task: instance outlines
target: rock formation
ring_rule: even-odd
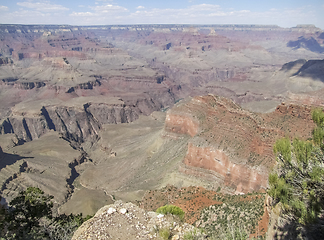
[[[245,193],[267,188],[267,179],[268,172],[273,165],[275,158],[272,152],[272,147],[276,139],[283,137],[287,134],[292,137],[298,136],[304,138],[308,137],[314,125],[311,120],[311,109],[308,107],[295,105],[287,105],[283,104],[278,107],[275,112],[267,114],[257,114],[244,110],[230,100],[220,97],[210,96],[196,97],[186,102],[178,104],[167,113],[165,128],[166,132],[172,132],[178,134],[188,134],[191,138],[188,144],[187,153],[179,170],[184,173],[210,179],[221,186],[225,186],[229,192],[236,193]],[[300,131],[299,126],[303,126],[303,131]]]
[[[95,215],[95,216],[83,224],[73,235],[72,240],[85,239],[153,239],[160,239],[159,230],[168,229],[173,240],[182,239],[185,234],[195,229],[193,226],[186,223],[182,223],[171,216],[167,216],[153,212],[147,212],[144,210],[131,203],[125,203],[118,201],[113,204],[103,207]],[[203,239],[205,234],[201,234],[199,239]]]

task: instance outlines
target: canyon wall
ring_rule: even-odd
[[[246,193],[256,191],[267,188],[267,179],[256,169],[251,168],[246,165],[238,164],[233,163],[223,150],[217,149],[212,148],[214,147],[198,147],[189,142],[187,154],[183,162],[187,166],[195,168],[197,172],[200,169],[205,169],[210,171],[208,172],[216,176],[218,183],[222,186],[227,187],[236,194]],[[184,168],[181,170],[190,174],[190,171]],[[191,172],[195,174],[194,171]]]
[[[59,132],[65,138],[74,142],[81,143],[86,139],[90,137],[95,137],[103,124],[109,124],[128,123],[137,119],[140,112],[138,108],[130,106],[126,106],[122,103],[114,105],[112,104],[96,104],[86,103],[81,107],[69,106],[44,106],[33,114],[29,114],[23,111],[14,111],[8,118],[4,119],[0,126],[0,134],[15,133],[20,140],[29,141],[36,139],[48,132],[52,130]]]
[[[222,97],[209,95],[205,96],[196,97],[178,104],[167,112],[164,130],[168,133],[176,134],[180,136],[185,134],[191,137],[188,143],[187,153],[179,167],[180,172],[208,180],[213,188],[221,186],[224,192],[235,194],[245,193],[267,188],[268,174],[271,168],[275,163],[275,158],[272,148],[276,140],[284,136],[297,137],[305,139],[309,137],[314,124],[311,119],[311,108],[302,105],[284,104],[279,105],[274,112],[267,114],[256,114],[243,109],[230,100]]]

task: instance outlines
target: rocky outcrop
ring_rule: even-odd
[[[46,51],[45,53],[43,52],[23,52],[21,51],[12,53],[12,57],[14,60],[33,59],[39,60],[48,57],[75,57],[81,59],[86,59],[86,55],[84,53],[75,51],[59,51],[55,50],[57,51]]]
[[[0,67],[1,65],[5,65],[12,64],[13,63],[12,59],[11,59],[7,57],[0,57]]]
[[[125,203],[121,201],[116,201],[114,204],[105,206],[98,210],[94,217],[82,224],[73,235],[72,240],[87,239],[161,239],[160,232],[166,228],[170,233],[169,239],[177,240],[186,238],[183,237],[188,233],[197,229],[191,225],[181,222],[172,216],[167,216],[153,212],[147,212],[144,210],[131,203]],[[205,239],[206,235],[202,233],[197,233],[194,239]]]
[[[94,80],[96,81],[91,81],[84,83],[78,84],[77,86],[71,87],[67,90],[67,93],[71,93],[78,89],[83,89],[87,90],[88,89],[92,89],[96,86],[100,86],[101,84],[99,80]]]
[[[2,79],[2,82],[0,82],[0,85],[4,85],[11,86],[18,89],[29,90],[36,88],[41,88],[46,86],[46,82],[42,81],[36,81],[32,82],[30,81],[26,82],[22,81],[18,81],[18,78],[10,77],[8,78],[6,78]]]

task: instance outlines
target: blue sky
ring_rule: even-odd
[[[298,24],[314,24],[318,27],[324,29],[324,0],[274,0],[268,1],[252,0],[248,1],[244,0],[218,0],[214,1],[208,0],[161,0],[157,1],[149,0],[65,0],[0,0],[0,23],[5,24],[59,24],[82,25],[137,24],[236,24],[274,24],[283,27],[292,27]]]

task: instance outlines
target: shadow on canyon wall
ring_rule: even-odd
[[[292,71],[292,77],[294,76],[298,76],[302,77],[311,78],[314,80],[319,80],[323,82],[324,82],[324,59],[322,60],[311,60],[299,59],[295,61],[294,61],[284,64],[282,68],[281,67],[281,71],[286,71],[284,72]]]
[[[312,37],[308,38],[306,38],[302,36],[297,39],[299,40],[293,41],[292,40],[287,43],[287,47],[289,47],[295,49],[304,48],[313,52],[319,53],[323,53],[324,51],[324,47],[323,47],[319,44],[317,40]]]
[[[34,157],[28,157],[22,156],[15,154],[6,153],[2,151],[1,146],[0,148],[0,170],[6,167],[15,163],[20,160],[25,159],[32,158]]]
[[[293,220],[287,221],[282,226],[278,226],[276,233],[273,239],[287,240],[298,239],[306,239],[311,240],[324,239],[324,219],[323,217],[319,217],[316,221],[315,223],[304,226],[303,227],[296,222],[296,219],[294,222]]]

